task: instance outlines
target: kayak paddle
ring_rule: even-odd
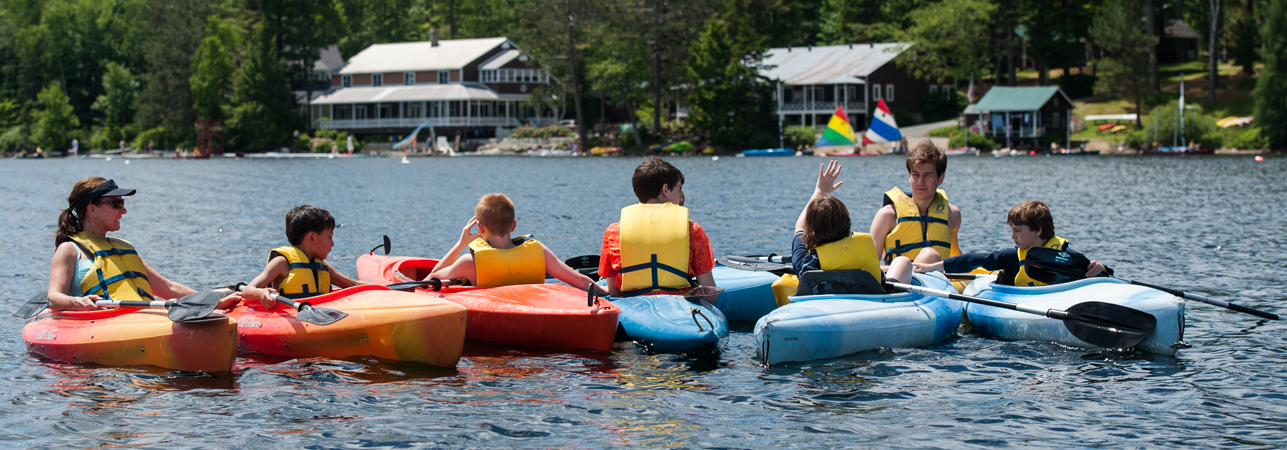
[[[1156,326],[1156,318],[1151,314],[1131,308],[1110,303],[1091,301],[1076,304],[1066,310],[1036,308],[1019,304],[962,295],[954,293],[901,283],[887,282],[886,285],[901,290],[975,303],[1033,314],[1061,320],[1072,335],[1093,346],[1107,348],[1130,348],[1142,342]]]
[[[369,253],[373,255],[377,249],[384,248],[384,255],[389,255],[391,248],[391,243],[390,239],[387,235],[383,235],[383,243],[373,248]]]
[[[302,301],[298,302],[274,293],[270,293],[270,298],[276,301],[287,305],[297,311],[296,318],[300,321],[322,326],[330,325],[348,316],[345,312],[327,308],[315,307],[307,302]],[[245,283],[239,283],[233,288],[238,291],[243,291],[245,287]]]
[[[100,300],[95,302],[96,306],[107,307],[153,309],[167,309],[167,315],[173,322],[179,322],[195,320],[207,317],[215,308],[224,295],[219,292],[197,292],[174,300],[162,301],[136,301]],[[15,316],[25,319],[29,319],[35,316],[48,307],[47,293],[40,293],[30,299],[14,312]]]
[[[1031,248],[1028,253],[1033,268],[1032,275],[1036,277],[1067,279],[1072,280],[1084,278],[1089,265],[1089,259],[1082,255],[1045,248]],[[1112,277],[1131,284],[1156,289],[1181,298],[1198,301],[1239,312],[1250,314],[1263,318],[1273,320],[1280,320],[1279,315],[1244,306],[1199,295],[1152,284],[1119,277]]]
[[[431,287],[433,291],[439,291],[445,286],[468,285],[468,279],[461,278],[445,281],[435,278],[427,280],[403,282],[384,286],[392,290],[399,290],[420,287]]]
[[[716,260],[716,262],[724,266],[740,270],[753,271],[762,271],[777,274],[793,273],[794,270],[791,264],[791,256],[785,256],[780,257],[778,262],[771,260],[777,255],[771,255],[767,257],[743,256],[727,256]]]
[[[598,268],[600,261],[600,255],[584,255],[567,259],[565,262],[568,266],[580,273],[589,277],[594,281],[598,281],[600,277],[598,274]]]

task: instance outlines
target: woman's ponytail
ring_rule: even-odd
[[[75,211],[72,210],[72,205],[76,205],[78,201],[107,180],[101,177],[89,177],[77,182],[68,198],[68,207],[61,210],[58,221],[58,228],[55,234],[55,247],[70,240],[71,236],[84,230],[83,217],[87,206]]]

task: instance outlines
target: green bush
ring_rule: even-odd
[[[1234,129],[1226,129],[1224,139],[1224,146],[1228,148],[1241,149],[1267,149],[1269,146],[1268,139],[1260,131],[1259,127],[1250,127],[1252,128]]]
[[[1000,144],[984,135],[976,133],[970,133],[968,139],[968,146],[976,148],[981,151],[990,151],[1001,147]],[[958,133],[950,138],[948,148],[957,148],[964,147],[966,138],[964,133]]]
[[[902,127],[919,124],[920,122],[915,121],[913,116],[905,109],[901,107],[889,105],[886,103],[897,124]],[[876,105],[872,103],[871,108],[871,112],[868,117],[874,117]]]
[[[1223,143],[1223,137],[1216,125],[1216,119],[1203,114],[1199,104],[1188,104],[1184,117],[1184,143],[1198,142],[1205,148],[1219,148]],[[1170,146],[1175,139],[1175,133],[1178,126],[1177,120],[1178,102],[1172,102],[1154,109],[1157,118],[1156,127],[1157,142],[1162,146]],[[1137,139],[1128,140],[1128,143],[1139,141],[1145,146],[1151,143],[1154,135],[1154,122],[1145,119],[1145,128]]]
[[[960,132],[961,132],[961,128],[955,125],[950,125],[948,126],[942,127],[934,129],[929,132],[929,135],[933,137],[951,137]]]
[[[565,137],[571,137],[575,136],[575,130],[570,128],[556,125],[546,126],[547,127],[537,128],[526,126],[520,127],[513,132],[509,137],[518,138],[542,138]]]
[[[134,148],[146,149],[149,141],[153,142],[154,149],[161,149],[170,148],[169,135],[164,127],[156,127],[140,133],[134,142]],[[108,148],[115,148],[114,144],[109,146]],[[190,149],[191,147],[184,147]]]
[[[329,139],[321,139],[315,145],[314,143],[311,149],[312,153],[330,153],[332,149],[336,144],[335,142]]]
[[[4,130],[0,130],[0,152],[15,152],[25,149],[34,151],[35,145],[28,139],[29,133],[24,125],[16,125]]]
[[[964,94],[957,90],[949,89],[930,93],[922,97],[922,111],[924,111],[924,118],[925,122],[934,122],[956,118],[962,113],[968,104],[967,98]],[[896,119],[902,125],[901,119]]]
[[[817,142],[818,134],[813,127],[802,126],[786,127],[784,133],[784,143],[787,148],[795,149],[801,146],[812,146]]]

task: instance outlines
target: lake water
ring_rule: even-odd
[[[147,369],[80,366],[40,360],[26,354],[19,335],[23,320],[0,314],[0,441],[9,446],[96,446],[541,447],[946,447],[1287,447],[1287,341],[1284,324],[1190,302],[1185,339],[1194,346],[1170,357],[1135,352],[1103,354],[1038,342],[1002,342],[965,332],[931,347],[874,351],[833,360],[766,368],[758,364],[749,327],[739,327],[720,356],[651,355],[626,342],[610,353],[526,351],[471,344],[455,370],[367,360],[288,360],[242,355],[231,377]],[[145,259],[167,277],[201,290],[248,280],[260,271],[268,250],[284,243],[284,211],[305,202],[330,210],[339,223],[330,263],[352,276],[356,258],[390,235],[394,254],[438,258],[454,243],[480,195],[503,191],[517,203],[518,233],[533,233],[563,258],[598,252],[603,230],[633,198],[629,179],[640,158],[450,158],[330,160],[1,160],[0,191],[9,203],[0,221],[7,234],[0,275],[8,310],[46,287],[56,217],[74,183],[85,176],[105,176],[139,192],[130,198],[119,236],[134,242]],[[944,189],[963,212],[962,248],[985,252],[1011,245],[1004,215],[1009,207],[1031,197],[1051,203],[1058,234],[1123,275],[1287,314],[1287,207],[1287,160],[1275,155],[1258,164],[1249,156],[1181,157],[951,157]],[[684,173],[691,218],[706,228],[717,255],[786,252],[797,215],[810,194],[821,158],[731,158],[671,158]],[[844,158],[843,186],[837,194],[850,207],[856,229],[865,231],[885,189],[908,185],[902,157]]]

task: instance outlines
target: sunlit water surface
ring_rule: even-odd
[[[956,337],[926,348],[877,350],[838,359],[768,368],[758,365],[749,324],[736,327],[727,349],[719,356],[651,355],[626,342],[610,353],[514,350],[471,342],[455,370],[369,360],[288,360],[242,355],[232,376],[62,364],[27,356],[19,335],[23,321],[4,313],[0,343],[0,442],[7,446],[254,446],[266,444],[329,447],[858,447],[1287,447],[1287,361],[1284,325],[1200,304],[1189,304],[1185,339],[1194,346],[1171,357],[1137,353],[1097,353],[1039,342],[1003,342],[960,331]],[[597,253],[603,230],[633,198],[629,180],[639,158],[443,158],[292,161],[276,160],[0,160],[0,190],[8,204],[0,221],[7,234],[0,275],[8,309],[46,287],[56,217],[73,183],[86,176],[105,176],[136,190],[118,235],[133,242],[147,261],[168,277],[202,290],[251,279],[260,269],[269,249],[284,244],[283,215],[289,207],[307,203],[330,209],[339,223],[331,263],[353,276],[355,259],[390,235],[394,254],[439,257],[452,245],[480,195],[503,191],[517,202],[519,233],[533,233],[562,257]],[[1257,164],[1250,156],[1200,157],[951,158],[945,188],[963,212],[962,245],[969,252],[1010,246],[1004,212],[1024,199],[1041,198],[1052,204],[1059,235],[1124,275],[1285,313],[1287,162],[1278,156]],[[811,191],[821,158],[724,158],[672,158],[684,172],[691,217],[706,228],[717,256],[787,251],[793,222]],[[908,183],[902,157],[846,158],[839,197],[849,205],[857,229],[865,231],[885,189]]]

